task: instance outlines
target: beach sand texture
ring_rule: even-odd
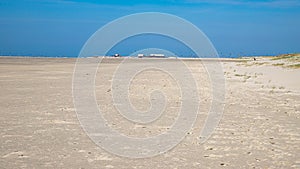
[[[300,75],[299,62],[282,57],[277,59],[265,57],[257,58],[256,62],[251,59],[225,59],[221,61],[224,73],[226,87],[224,112],[221,121],[210,138],[203,144],[199,143],[198,137],[207,115],[211,102],[211,83],[208,75],[200,60],[187,59],[183,62],[189,67],[197,83],[200,99],[200,110],[193,128],[182,142],[170,151],[151,158],[137,159],[126,158],[113,155],[99,147],[88,137],[81,127],[76,115],[72,95],[72,79],[76,58],[34,58],[0,57],[0,84],[1,88],[0,101],[0,126],[1,130],[0,143],[0,168],[143,168],[300,168]],[[166,132],[175,120],[180,108],[180,97],[177,93],[181,90],[172,77],[162,71],[150,70],[137,75],[133,80],[129,90],[131,103],[137,110],[146,111],[150,105],[148,94],[155,90],[162,90],[167,97],[167,105],[163,116],[155,122],[148,125],[134,124],[123,118],[113,105],[111,84],[114,73],[123,58],[105,58],[100,65],[95,82],[97,102],[110,127],[128,136],[137,137],[154,136],[162,132]],[[127,66],[134,64],[144,64],[148,62],[166,62],[172,65],[172,59],[131,59]],[[206,61],[213,66],[217,61]]]

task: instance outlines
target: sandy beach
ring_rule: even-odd
[[[171,150],[151,158],[134,159],[117,156],[96,145],[83,130],[77,117],[73,102],[72,87],[73,74],[76,61],[76,58],[44,58],[0,57],[0,84],[1,88],[0,101],[0,125],[1,131],[0,168],[144,168],[277,168],[300,168],[300,81],[299,56],[290,57],[286,56],[278,58],[258,57],[255,62],[252,58],[238,59],[204,60],[190,59],[183,60],[195,79],[200,99],[198,116],[191,131],[188,132],[184,140]],[[116,70],[122,62],[123,58],[104,58],[97,71],[95,82],[95,90],[98,107],[103,113],[103,117],[109,121],[108,126],[125,135],[132,137],[145,137],[154,136],[167,131],[176,119],[180,106],[180,86],[176,85],[176,81],[165,72],[154,70],[144,71],[133,78],[129,90],[129,97],[132,105],[136,110],[145,111],[151,106],[149,97],[150,93],[156,90],[162,90],[167,97],[167,102],[164,113],[158,120],[148,125],[132,123],[121,116],[116,109],[113,101],[111,84]],[[210,77],[202,63],[207,61],[209,65],[220,63],[224,73],[226,87],[225,92],[224,111],[220,122],[209,139],[201,144],[199,140],[199,134],[207,116],[212,98]],[[142,65],[151,62],[165,62],[172,66],[173,59],[131,59],[122,66]]]

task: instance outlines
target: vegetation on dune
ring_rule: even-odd
[[[245,82],[252,77],[250,76],[245,73],[246,74],[236,74],[233,76],[242,77],[243,77],[244,80],[242,81]]]
[[[242,65],[247,67],[251,66],[260,65],[258,66],[269,64],[266,62],[247,62],[243,63],[237,65]]]
[[[251,57],[242,57],[238,58],[240,61],[241,62],[236,65],[240,66],[244,66],[248,67],[253,66],[263,66],[268,65],[277,66],[285,68],[289,68],[298,69],[300,68],[300,53],[296,53],[292,54],[285,54],[276,56],[264,57],[261,58],[257,60],[252,60],[248,59]],[[235,76],[241,76],[243,75],[235,74]]]
[[[289,54],[279,55],[272,58],[271,60],[275,60],[288,59],[290,61],[298,61],[296,62],[300,61],[300,53],[296,53],[298,54]]]
[[[271,64],[274,66],[284,66],[284,63],[277,63],[275,64]]]
[[[300,64],[296,64],[292,65],[287,66],[290,68],[300,68]]]
[[[296,53],[298,54],[287,54],[276,56],[270,59],[273,60],[282,60],[285,62],[283,63],[275,63],[271,65],[275,66],[279,66],[291,68],[300,68],[300,53]]]
[[[241,74],[235,74],[235,76],[239,76],[240,77],[245,76]]]
[[[252,64],[256,65],[263,65],[268,63],[266,62],[256,62]]]

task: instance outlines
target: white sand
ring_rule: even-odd
[[[75,59],[27,58],[10,58],[0,57],[0,84],[1,88],[0,101],[0,125],[1,131],[0,168],[158,168],[300,168],[300,162],[300,78],[300,69],[295,69],[271,65],[278,62],[267,59],[247,62],[222,61],[226,82],[226,96],[224,113],[220,124],[208,141],[200,145],[198,138],[210,105],[211,97],[209,77],[199,60],[184,60],[190,68],[197,81],[201,100],[199,114],[193,129],[180,144],[170,151],[152,158],[140,159],[134,159],[119,157],[105,151],[93,143],[82,129],[76,116],[72,95],[72,81]],[[147,126],[131,123],[123,118],[115,109],[111,97],[111,82],[113,73],[122,59],[105,59],[99,68],[96,81],[96,90],[99,107],[104,113],[105,118],[110,122],[109,126],[129,136],[136,137],[154,136],[167,130],[176,118],[179,107],[178,88],[169,76],[161,72],[149,71],[139,75],[133,80],[129,96],[134,107],[138,110],[146,110],[150,107],[148,93],[156,89],[164,90],[169,99],[164,116],[154,123]],[[143,64],[143,62],[137,62],[133,59],[130,64]],[[268,62],[261,65],[256,62]],[[211,62],[212,66],[217,62]]]

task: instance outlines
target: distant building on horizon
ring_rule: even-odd
[[[139,54],[137,55],[139,59],[140,58],[144,57],[144,54]]]
[[[165,58],[167,57],[163,54],[149,54],[151,55],[138,54],[138,58]]]

